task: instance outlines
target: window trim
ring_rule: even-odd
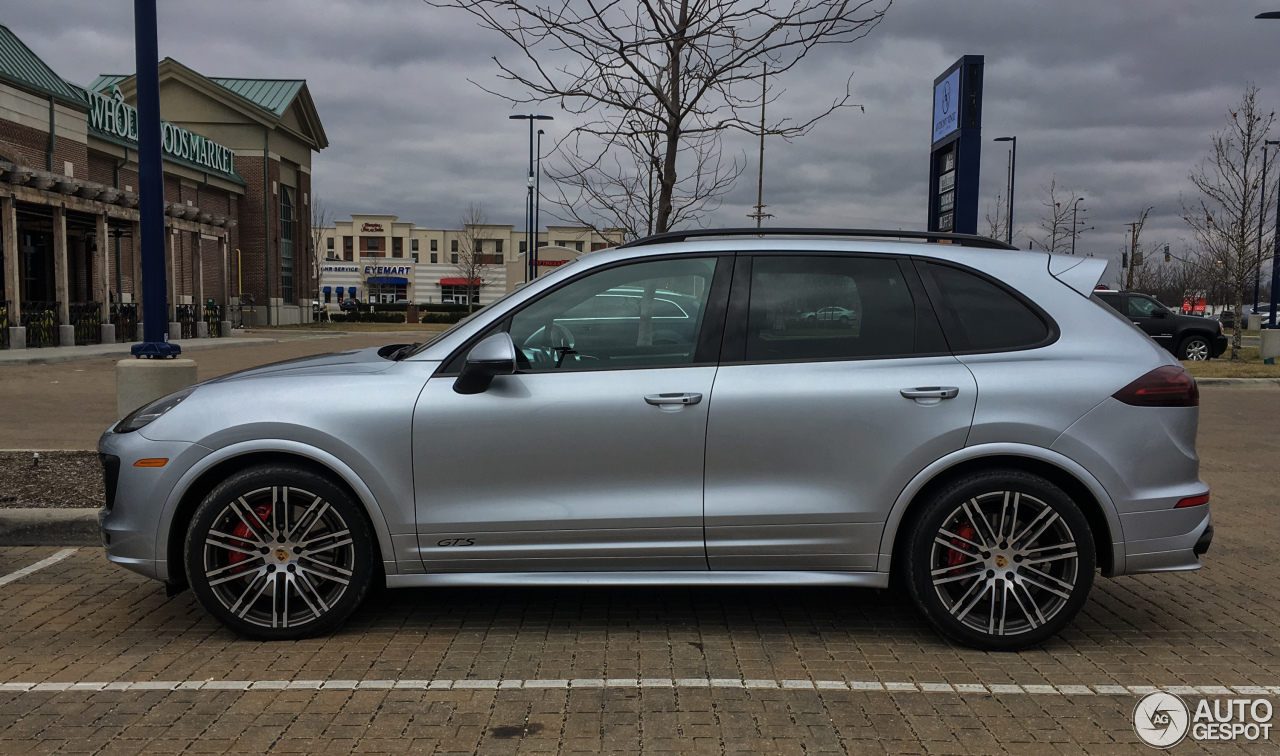
[[[1057,342],[1062,333],[1055,320],[1037,304],[1017,290],[994,277],[976,269],[946,260],[913,256],[911,259],[939,318],[944,338],[954,355],[997,354],[1043,348]],[[1047,334],[1041,341],[1030,344],[996,349],[981,349],[957,348],[968,344],[960,344],[960,335],[953,329],[948,329],[947,323],[956,321],[956,315],[948,305],[929,268],[930,264],[947,266],[982,279],[1010,295],[1038,317],[1046,327]]]
[[[747,331],[752,270],[755,257],[826,257],[889,260],[896,263],[912,298],[916,312],[916,330],[918,336],[923,309],[927,309],[936,322],[936,315],[907,256],[877,253],[806,250],[763,250],[739,253],[726,319],[724,338],[720,361],[721,366],[854,362],[950,356],[952,351],[912,352],[885,355],[865,356],[791,358],[768,360],[746,360]],[[946,345],[945,334],[939,323],[938,327]]]
[[[711,252],[704,254],[683,254],[630,258],[588,269],[562,282],[506,313],[497,321],[473,336],[442,360],[432,378],[457,377],[468,353],[480,341],[498,332],[509,332],[512,320],[520,312],[561,289],[594,274],[631,264],[712,258],[716,258],[716,266],[708,293],[703,321],[698,337],[693,361],[685,364],[664,366],[644,365],[617,367],[595,367],[563,368],[552,371],[528,372],[516,371],[516,375],[548,375],[591,372],[614,372],[635,370],[672,369],[717,366],[724,332],[731,280],[735,270],[735,254],[731,252]]]

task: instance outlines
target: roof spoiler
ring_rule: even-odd
[[[1109,264],[1107,260],[1088,257],[1082,258],[1063,255],[1050,255],[1048,265],[1049,273],[1063,283],[1086,297],[1090,296],[1106,271]]]

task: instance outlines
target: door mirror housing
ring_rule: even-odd
[[[514,374],[516,365],[516,355],[514,343],[507,332],[500,332],[486,338],[479,342],[468,354],[464,365],[453,387],[455,392],[466,395],[482,393],[488,389],[495,376]]]

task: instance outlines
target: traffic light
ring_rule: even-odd
[[[1164,244],[1164,262],[1169,263],[1171,260],[1170,250],[1168,244]]]

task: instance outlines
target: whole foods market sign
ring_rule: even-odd
[[[233,163],[234,155],[233,150],[166,121],[162,121],[162,150],[168,156],[181,159],[229,177],[235,177]],[[91,131],[130,142],[136,146],[138,138],[138,117],[136,108],[124,102],[123,96],[118,87],[113,86],[111,96],[89,91],[88,127]]]

